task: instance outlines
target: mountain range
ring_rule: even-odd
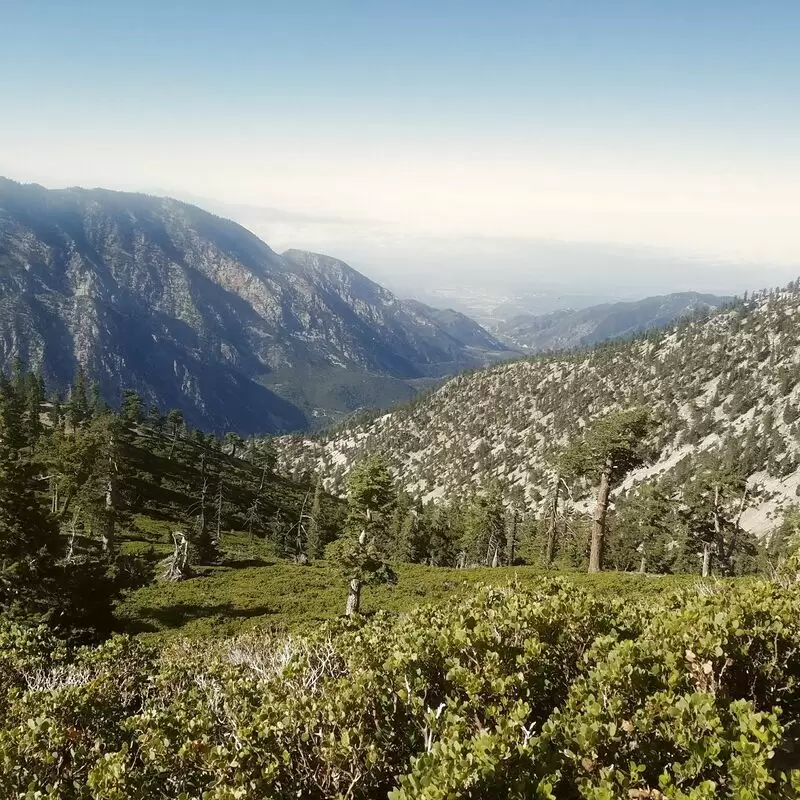
[[[542,315],[522,314],[492,326],[493,332],[510,346],[533,352],[569,349],[588,346],[611,339],[632,336],[647,330],[661,328],[688,314],[701,315],[730,302],[732,298],[694,292],[683,292],[644,298],[640,300],[601,304],[579,309],[564,309]]]
[[[51,190],[0,178],[0,363],[7,372],[16,357],[42,373],[49,388],[66,392],[79,363],[107,401],[116,406],[123,388],[136,390],[147,402],[163,408],[180,408],[190,424],[217,431],[264,433],[304,429],[335,421],[360,408],[389,406],[448,375],[513,354],[508,346],[463,315],[402,300],[339,260],[294,249],[279,255],[245,228],[188,204],[166,198],[96,189]]]
[[[800,280],[784,289],[737,301],[707,315],[684,318],[661,330],[576,351],[543,354],[460,375],[412,403],[315,437],[282,437],[281,464],[285,472],[317,470],[326,477],[328,488],[341,493],[350,466],[372,453],[384,453],[400,483],[421,500],[466,497],[496,480],[534,506],[544,501],[552,479],[552,457],[570,442],[579,439],[585,426],[608,412],[632,406],[647,406],[660,424],[652,443],[655,460],[629,476],[629,484],[676,475],[689,482],[702,455],[724,453],[749,479],[752,503],[742,515],[742,527],[757,533],[768,531],[782,511],[800,497]]]

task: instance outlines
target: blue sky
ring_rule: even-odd
[[[0,2],[0,87],[4,120],[0,126],[0,174],[50,185],[85,184],[181,193],[318,217],[333,216],[353,222],[347,230],[279,228],[265,220],[261,232],[303,247],[303,232],[317,244],[346,245],[368,219],[370,235],[392,242],[404,237],[521,237],[656,247],[699,256],[796,265],[800,260],[800,138],[800,4],[792,0],[600,0],[536,2],[327,2],[85,1],[79,2]]]
[[[205,118],[211,105],[223,112],[243,113],[249,123],[275,124],[274,112],[289,110],[305,122],[330,112],[349,130],[363,124],[415,133],[419,123],[436,134],[468,123],[488,134],[562,130],[572,138],[581,132],[570,126],[590,123],[601,132],[636,129],[643,134],[701,136],[711,134],[733,142],[743,133],[780,135],[784,124],[797,121],[799,5],[792,0],[774,2],[651,0],[554,0],[550,2],[330,2],[210,2],[206,0],[72,3],[31,0],[1,4],[4,34],[0,56],[6,100],[23,109],[35,96],[40,113],[50,105],[102,120],[112,93],[131,93],[148,123],[165,112]],[[113,107],[127,119],[140,116],[120,105]]]

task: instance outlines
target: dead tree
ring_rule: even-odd
[[[79,510],[74,510],[71,522],[69,527],[68,544],[65,559],[67,563],[71,563],[74,558],[74,548],[77,531],[77,526],[79,518]]]
[[[219,553],[212,535],[210,534],[207,516],[209,479],[208,479],[205,454],[202,454],[200,460],[200,495],[197,502],[193,507],[197,514],[192,541],[192,545],[195,552],[194,557],[201,563],[213,563],[218,559]]]
[[[294,560],[300,562],[305,563],[308,559],[308,554],[306,551],[306,545],[308,538],[308,533],[307,524],[313,521],[312,515],[306,512],[306,508],[310,494],[308,491],[304,498],[300,511],[297,522],[293,527],[296,533],[294,552]]]
[[[167,568],[163,576],[165,580],[174,581],[180,581],[190,576],[189,557],[189,540],[185,533],[181,531],[173,531],[172,535],[174,548],[172,556],[167,560]]]

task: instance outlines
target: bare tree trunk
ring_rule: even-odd
[[[349,583],[349,589],[346,604],[345,615],[350,616],[359,613],[360,605],[361,581],[356,578],[352,578]]]
[[[172,459],[174,451],[178,437],[179,429],[176,424],[173,429],[173,435],[169,452],[168,456],[168,460]]]
[[[494,554],[492,560],[491,565],[494,569],[494,567],[498,567],[500,563],[499,552],[499,547],[495,546]]]
[[[744,512],[746,506],[749,488],[745,487],[739,506],[738,512],[734,521],[730,541],[725,553],[726,561],[729,565],[734,554],[740,527],[741,518]]]
[[[215,544],[218,548],[221,544],[221,526],[223,502],[223,487],[222,480],[220,480],[218,488],[216,507],[216,521]]]
[[[351,616],[360,612],[360,602],[362,583],[360,578],[355,576],[350,578],[345,611],[345,616]],[[359,547],[363,548],[366,544],[367,531],[365,526],[359,537]]]
[[[602,572],[605,529],[611,484],[611,476],[612,464],[611,460],[607,459],[603,468],[598,489],[595,509],[592,522],[590,559],[588,573]]]
[[[711,558],[712,552],[712,543],[707,541],[703,543],[702,565],[701,576],[704,578],[708,577],[710,573]]]
[[[720,542],[721,532],[721,524],[719,504],[720,498],[720,490],[719,486],[715,486],[714,492],[713,509],[713,518],[715,537],[716,542]]]
[[[74,546],[77,530],[77,526],[79,514],[78,511],[74,511],[70,526],[70,531],[68,541],[68,545],[65,559],[67,563],[71,563],[74,557]]]
[[[101,537],[102,550],[107,553],[113,548],[114,542],[114,530],[115,526],[114,517],[113,486],[113,482],[110,477],[106,485],[105,504]]]
[[[645,574],[646,570],[646,556],[643,554],[641,558],[639,570],[640,574]]]
[[[258,499],[256,498],[247,511],[246,518],[250,542],[254,537],[254,523],[259,519],[258,512],[259,511],[258,504]]]
[[[734,529],[739,530],[741,518],[745,509],[748,496],[749,488],[745,486],[738,510],[737,516],[734,522]]]
[[[206,508],[207,488],[208,484],[207,479],[202,477],[201,492],[197,526],[198,536],[201,541],[204,539],[207,533]]]
[[[309,498],[310,492],[306,492],[297,522],[297,530],[295,546],[295,557],[299,559],[302,557],[308,558],[310,554],[307,552],[308,536],[305,521],[311,517],[304,512]]]
[[[560,486],[561,478],[557,473],[553,486],[548,529],[545,556],[545,565],[550,566],[554,559],[555,549],[557,534],[557,524],[558,506],[560,491]]]
[[[722,525],[720,506],[720,488],[718,484],[714,488],[714,496],[712,510],[714,533],[714,538],[712,542],[704,542],[701,576],[705,578],[710,574],[711,558],[714,551],[723,546]]]
[[[101,537],[102,548],[104,552],[108,552],[113,549],[115,542],[115,475],[117,467],[113,457],[114,443],[112,436],[109,442],[108,471],[106,485],[104,513]]]
[[[213,546],[209,534],[207,516],[208,482],[205,453],[200,456],[200,497],[198,502],[199,506],[195,534],[194,544],[196,552],[196,557],[199,556],[203,563],[207,562],[212,556]]]

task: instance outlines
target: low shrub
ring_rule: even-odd
[[[621,798],[791,798],[800,790],[797,743],[800,709],[800,600],[793,589],[755,580],[632,597],[609,597],[562,579],[539,578],[504,586],[482,585],[457,602],[322,623],[305,635],[253,630],[231,638],[176,639],[158,648],[117,636],[99,648],[68,651],[53,644],[45,631],[0,630],[0,678],[8,694],[0,716],[0,798],[143,800],[156,797],[213,800],[262,800],[266,798],[390,798],[394,800],[509,797],[617,799]]]

